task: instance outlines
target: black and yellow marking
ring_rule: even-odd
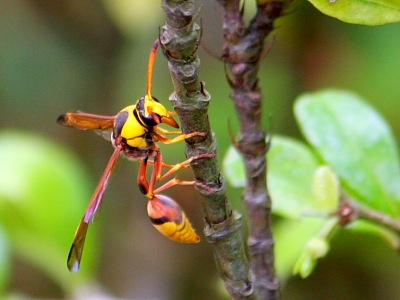
[[[175,241],[183,243],[196,243],[200,241],[200,238],[195,231],[184,213],[178,204],[170,198],[164,195],[155,195],[148,203],[148,214],[153,225],[157,230],[165,236]]]

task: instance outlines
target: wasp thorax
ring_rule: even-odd
[[[138,111],[137,104],[126,107],[119,112],[116,116],[114,121],[113,136],[114,141],[118,139],[118,138],[122,138],[122,141],[131,147],[138,148],[147,148],[149,145],[149,141],[148,136],[149,132],[152,132],[154,126],[151,126],[144,121],[140,115]]]

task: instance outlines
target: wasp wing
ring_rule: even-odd
[[[87,223],[82,219],[75,233],[75,237],[72,245],[69,252],[67,262],[68,269],[72,272],[76,272],[78,271],[80,267],[80,263],[84,246],[86,236],[88,227],[89,224]]]
[[[82,255],[87,231],[89,225],[93,220],[101,205],[104,193],[108,184],[113,168],[122,149],[122,146],[117,146],[114,151],[109,161],[97,186],[92,198],[78,227],[75,233],[75,237],[68,256],[67,264],[68,268],[71,272],[75,272],[79,270]]]
[[[118,157],[122,150],[122,146],[117,146],[114,151],[108,163],[98,184],[91,200],[83,218],[84,221],[88,223],[92,222],[96,213],[101,205],[102,199],[110,178],[110,176],[114,167]]]
[[[58,117],[57,122],[63,126],[72,127],[82,130],[89,130],[98,129],[100,130],[113,128],[114,120],[115,116],[106,116],[87,113],[81,112],[68,112]]]
[[[112,137],[112,128],[108,129],[95,129],[94,132],[98,135],[102,137],[104,139],[111,142],[112,140],[111,135]]]

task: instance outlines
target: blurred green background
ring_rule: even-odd
[[[99,1],[2,0],[0,7],[0,285],[1,297],[56,298],[81,298],[98,297],[148,299],[227,299],[217,274],[210,246],[204,241],[195,245],[181,245],[167,240],[153,229],[146,214],[146,201],[136,186],[137,164],[124,159],[120,161],[107,191],[98,221],[90,227],[81,269],[78,274],[68,273],[66,259],[75,229],[112,151],[111,144],[94,134],[61,127],[55,123],[57,116],[69,110],[78,110],[112,116],[145,93],[148,52],[164,21],[160,1],[103,0]],[[268,54],[260,66],[260,84],[265,95],[265,125],[270,114],[272,133],[301,137],[292,114],[292,102],[300,92],[335,87],[352,90],[366,98],[388,121],[399,141],[400,125],[398,114],[400,107],[400,24],[370,27],[345,24],[322,15],[306,2],[297,1],[287,16],[279,20],[276,29],[266,43]],[[314,274],[305,280],[290,276],[286,269],[279,270],[283,280],[283,295],[287,299],[400,299],[400,257],[383,241],[373,236],[355,234],[343,231],[335,238],[330,254],[318,266]],[[221,11],[215,1],[198,1],[202,6],[200,16],[203,26],[201,78],[211,94],[210,121],[218,140],[220,158],[229,147],[228,120],[236,132],[238,126],[221,62],[218,58],[222,48]],[[199,200],[191,187],[175,187],[166,192],[180,203],[202,235],[203,215]],[[172,89],[166,61],[160,54],[157,59],[153,83],[153,94],[171,109],[168,99]],[[184,160],[183,144],[162,147],[165,159],[169,164]],[[228,192],[233,206],[242,211],[241,190],[229,188]],[[288,239],[294,246],[297,240],[280,227],[275,240]],[[248,0],[246,14],[250,16],[254,8]],[[190,178],[190,171],[184,170],[181,178]]]

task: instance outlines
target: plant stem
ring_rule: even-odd
[[[386,214],[369,208],[358,203],[357,202],[346,197],[341,203],[339,210],[340,224],[344,226],[353,221],[357,219],[362,219],[370,221],[382,225],[388,229],[395,231],[398,234],[400,234],[400,220],[394,219]]]
[[[252,270],[255,276],[254,284],[257,296],[261,299],[280,299],[279,281],[275,273],[274,262],[274,242],[271,225],[271,201],[267,187],[266,175],[267,169],[266,153],[269,146],[266,141],[266,135],[263,129],[261,116],[262,106],[262,95],[258,83],[258,70],[264,41],[273,28],[274,20],[282,15],[284,6],[290,1],[257,1],[257,9],[256,13],[247,26],[243,23],[243,12],[240,6],[241,0],[216,0],[224,9],[223,27],[225,40],[223,58],[226,64],[226,73],[227,79],[232,88],[231,97],[235,104],[240,123],[240,133],[235,145],[244,157],[247,176],[247,184],[244,197],[248,209],[250,234],[248,241],[250,249]]]
[[[197,52],[200,37],[201,29],[193,20],[194,10],[194,4],[192,0],[163,0],[162,5],[166,15],[166,24],[161,28],[160,38],[168,63],[174,87],[174,91],[170,98],[181,121],[183,133],[187,133],[196,131],[206,133],[206,136],[197,136],[188,140],[186,144],[186,153],[188,157],[204,153],[216,153],[216,143],[210,127],[207,110],[211,97],[206,91],[203,84],[198,78],[200,62]],[[208,191],[204,189],[198,189],[202,196],[202,204],[205,215],[205,233],[208,240],[212,245],[217,266],[224,281],[225,286],[233,299],[246,299],[251,296],[253,291],[250,279],[249,265],[241,232],[241,220],[240,215],[232,210],[228,203],[225,190],[225,181],[221,174],[217,158],[197,160],[192,166],[196,181],[203,183],[211,187],[214,191]]]

